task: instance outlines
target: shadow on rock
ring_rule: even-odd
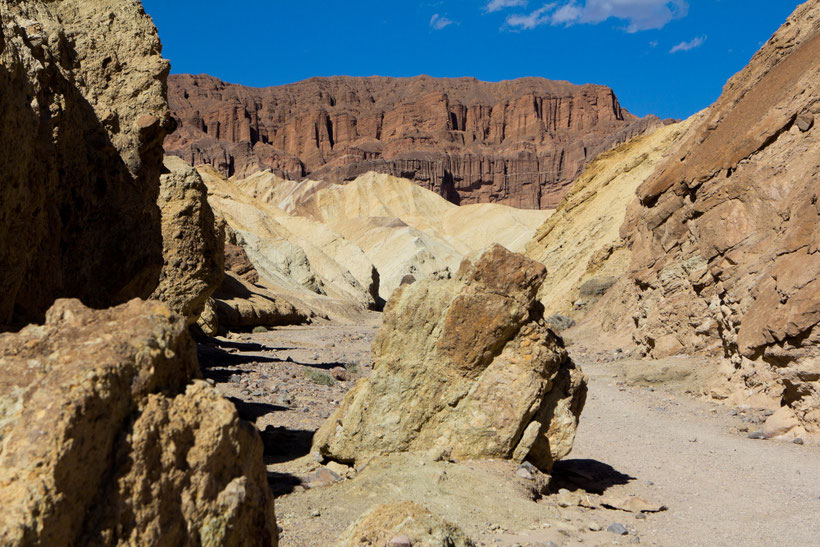
[[[609,465],[592,459],[569,459],[556,462],[552,470],[551,490],[557,491],[563,487],[571,491],[582,490],[588,493],[602,494],[609,488],[616,485],[625,485],[636,478],[618,471]]]

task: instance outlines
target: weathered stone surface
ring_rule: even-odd
[[[166,140],[166,150],[194,164],[210,164],[226,175],[243,177],[268,168],[291,179],[305,177],[332,182],[351,180],[370,170],[411,179],[456,203],[499,202],[522,208],[550,208],[556,206],[585,163],[595,155],[663,122],[653,117],[639,120],[621,108],[612,90],[602,86],[573,84],[530,78],[497,83],[481,82],[472,78],[436,79],[424,76],[412,78],[316,78],[286,86],[256,89],[225,83],[209,76],[172,75],[168,97],[181,128]]]
[[[281,295],[277,295],[266,289],[252,284],[231,274],[226,274],[223,283],[214,294],[213,304],[217,319],[216,326],[228,329],[248,329],[258,326],[264,326],[268,327],[301,324],[308,322],[312,316],[310,310],[296,305]],[[203,329],[207,332],[214,330],[213,325],[206,330],[203,325]],[[207,321],[213,322],[211,318]]]
[[[638,137],[596,158],[578,178],[556,211],[538,230],[535,236],[527,246],[525,255],[544,264],[548,272],[538,297],[545,306],[546,315],[558,314],[582,320],[599,295],[595,294],[582,294],[582,287],[594,279],[622,278],[628,269],[631,257],[630,250],[619,234],[629,203],[635,199],[635,191],[654,171],[692,124],[692,119],[661,128],[652,133]]]
[[[611,314],[632,317],[636,341],[657,358],[677,353],[703,352],[731,359],[735,376],[747,393],[766,394],[779,403],[791,407],[810,430],[820,431],[820,301],[820,131],[800,129],[799,117],[820,112],[820,30],[820,4],[809,1],[801,6],[754,57],[748,66],[729,81],[722,96],[707,112],[704,120],[683,141],[677,154],[660,165],[655,175],[642,184],[620,232],[631,241],[633,250],[629,282],[619,292],[624,297],[606,308]]]
[[[466,259],[454,279],[426,280],[400,287],[386,306],[383,325],[373,344],[374,369],[371,377],[360,381],[315,436],[313,447],[330,459],[349,463],[385,452],[426,451],[460,457],[525,459],[546,470],[571,450],[576,425],[586,397],[586,378],[567,356],[561,341],[547,327],[535,295],[545,275],[545,267],[496,245],[476,260]]]
[[[221,283],[223,275],[223,234],[216,226],[213,212],[207,201],[207,189],[196,170],[177,157],[167,157],[164,162],[167,172],[161,176],[159,203],[162,216],[163,253],[164,263],[159,285],[151,297],[165,302],[177,313],[185,317],[190,324],[197,321],[208,299]]]
[[[172,313],[164,303],[135,300],[115,308],[93,312],[76,300],[58,300],[48,312],[45,326],[29,326],[16,334],[0,334],[0,496],[4,502],[0,518],[0,543],[7,545],[135,545],[213,545],[276,544],[277,530],[258,433],[239,420],[234,406],[203,381],[187,382],[199,374],[193,343],[188,336],[184,319]]]
[[[349,527],[340,542],[341,547],[382,546],[392,547],[409,546],[438,547],[442,546],[457,547],[471,547],[475,545],[458,527],[441,519],[419,504],[407,501],[376,506]]]
[[[78,297],[91,306],[102,307],[149,295],[157,285],[162,264],[159,211],[156,204],[162,161],[162,141],[174,122],[169,114],[166,97],[168,62],[161,57],[161,45],[154,26],[138,0],[88,1],[84,0],[40,1],[1,0],[0,7],[0,237],[0,325],[20,326],[30,321],[40,321],[56,297]]]

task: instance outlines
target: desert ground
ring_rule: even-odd
[[[204,373],[221,393],[236,403],[242,417],[254,423],[265,441],[267,468],[276,497],[281,546],[330,545],[373,504],[412,500],[438,505],[480,545],[527,546],[566,545],[814,545],[820,530],[816,517],[820,503],[820,444],[749,439],[772,411],[746,407],[731,407],[692,391],[707,380],[691,378],[704,366],[694,358],[678,357],[650,363],[629,357],[622,351],[597,351],[568,332],[569,353],[590,378],[590,393],[571,454],[554,467],[549,493],[534,500],[523,487],[515,465],[499,461],[428,462],[421,473],[417,461],[396,461],[366,477],[364,470],[311,486],[316,471],[323,467],[310,452],[312,433],[322,424],[357,378],[370,373],[370,344],[381,319],[375,312],[358,325],[331,324],[274,328],[265,333],[238,333],[226,338],[214,338],[199,347]],[[601,506],[601,499],[626,500],[633,495],[665,510],[657,512],[631,512]],[[464,482],[456,490],[486,494],[469,498],[448,495],[435,480],[436,474],[449,474]],[[340,370],[347,372],[329,386],[318,384],[310,376]],[[607,531],[612,524],[622,524],[628,534]],[[370,488],[383,479],[389,487]],[[503,509],[512,502],[515,512]],[[498,491],[514,498],[498,497]]]

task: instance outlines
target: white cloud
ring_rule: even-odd
[[[569,0],[550,13],[556,4],[549,4],[527,15],[515,15],[508,17],[507,25],[528,29],[545,24],[558,25],[597,24],[611,18],[621,19],[627,22],[626,31],[632,33],[644,30],[659,29],[674,19],[685,17],[688,13],[689,5],[687,0]]]
[[[437,13],[431,17],[429,25],[432,29],[437,30],[441,30],[454,23],[451,19],[440,15]]]
[[[550,22],[551,16],[550,11],[553,10],[556,4],[552,3],[534,11],[527,15],[511,15],[507,17],[506,22],[510,27],[515,27],[523,29],[532,29],[540,25]]]
[[[513,7],[522,7],[527,4],[528,0],[490,0],[485,9],[486,12],[490,13]]]
[[[682,51],[689,51],[699,47],[707,40],[707,36],[702,36],[700,37],[696,37],[690,41],[685,41],[678,44],[671,48],[670,53],[674,53]]]

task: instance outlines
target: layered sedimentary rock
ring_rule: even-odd
[[[41,318],[57,296],[77,296],[90,305],[101,307],[148,295],[156,288],[163,262],[159,211],[156,206],[162,161],[162,141],[173,124],[166,101],[167,62],[161,56],[161,47],[155,28],[138,0],[116,0],[106,3],[71,0],[57,2],[1,0],[0,5],[0,170],[0,292],[0,325],[21,325]]]
[[[262,281],[278,293],[315,301],[319,297],[326,301],[344,302],[350,307],[360,310],[376,307],[378,295],[378,277],[374,267],[359,247],[324,225],[303,217],[292,216],[274,206],[254,199],[213,169],[206,166],[199,169],[209,190],[209,201],[219,218],[225,222],[230,241],[243,249]]]
[[[210,164],[227,176],[244,177],[266,168],[293,180],[304,177],[331,182],[349,181],[370,170],[408,178],[456,203],[498,202],[522,208],[554,208],[584,164],[596,154],[662,122],[656,118],[640,120],[622,109],[611,88],[594,85],[575,85],[536,78],[490,83],[469,78],[438,79],[422,76],[413,78],[351,77],[316,78],[286,86],[258,89],[225,83],[209,76],[180,75],[171,77],[169,100],[181,128],[165,141],[166,150],[196,165]]]
[[[370,172],[342,185],[315,181],[303,181],[297,184],[280,178],[266,171],[236,182],[238,186],[257,199],[273,204],[293,215],[306,217],[326,225],[363,250],[367,258],[376,266],[379,276],[379,294],[386,302],[407,274],[419,279],[447,270],[455,271],[464,257],[472,251],[481,251],[497,243],[513,251],[521,251],[540,225],[550,216],[550,211],[522,210],[499,204],[478,204],[457,206],[406,179]]]
[[[188,382],[199,374],[194,346],[186,332],[186,321],[161,303],[136,301],[102,311],[91,311],[76,300],[58,300],[48,312],[45,326],[29,326],[16,334],[0,334],[0,495],[4,501],[0,519],[0,543],[7,545],[265,545],[276,544],[277,530],[258,433],[239,420],[235,407],[204,381]]]
[[[660,166],[656,174],[640,186],[621,233],[632,240],[631,281],[617,291],[607,309],[634,322],[636,339],[649,353],[659,357],[678,353],[705,352],[731,359],[735,378],[742,381],[746,392],[763,393],[792,409],[808,428],[820,431],[820,228],[820,133],[815,122],[820,112],[820,4],[814,1],[801,5],[779,31],[758,52],[747,67],[728,82],[721,97],[672,158]]]
[[[577,180],[554,214],[541,226],[526,248],[526,255],[547,266],[547,275],[539,293],[539,298],[545,307],[545,315],[558,314],[580,320],[615,281],[623,277],[627,271],[631,260],[631,250],[619,232],[624,220],[628,204],[635,199],[635,191],[654,171],[697,118],[660,128],[650,134],[638,137],[600,156],[590,164]]]
[[[545,470],[570,451],[586,392],[586,378],[567,356],[560,339],[547,328],[536,294],[545,274],[544,266],[496,245],[477,259],[466,259],[453,279],[427,280],[401,286],[386,306],[383,325],[373,344],[374,372],[369,378],[360,380],[314,437],[314,447],[328,459],[351,463],[386,452],[425,452],[461,458],[501,458],[530,461]]]
[[[161,175],[159,205],[161,211],[164,266],[161,273],[159,285],[151,297],[166,302],[175,312],[185,317],[189,323],[197,322],[207,300],[222,282],[224,257],[223,244],[224,236],[216,225],[213,212],[207,201],[207,188],[196,170],[178,158],[168,156],[164,162],[167,173]]]

